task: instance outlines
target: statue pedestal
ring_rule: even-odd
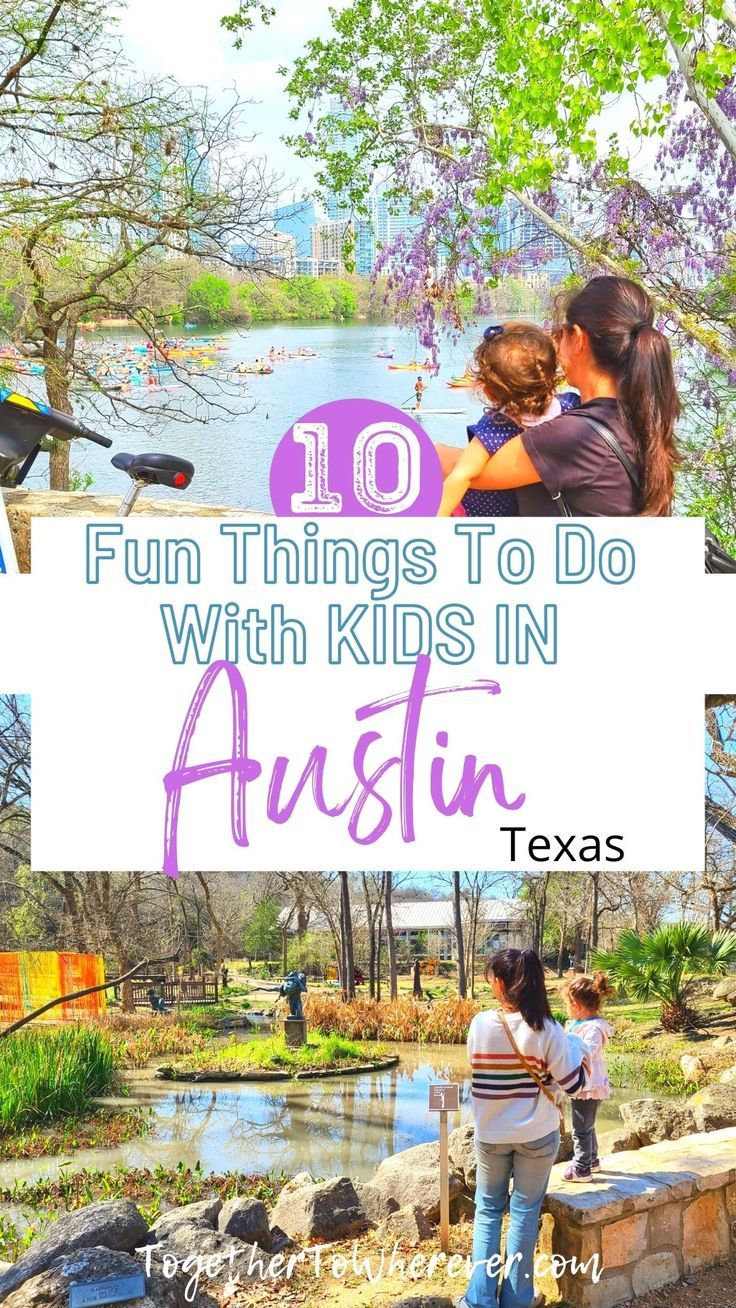
[[[287,1047],[300,1048],[305,1044],[307,1039],[307,1023],[305,1018],[295,1018],[287,1017],[284,1021],[285,1039]]]

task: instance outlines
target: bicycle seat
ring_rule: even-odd
[[[192,463],[176,456],[160,453],[131,454],[122,452],[113,456],[111,462],[114,467],[127,473],[132,480],[148,484],[158,484],[184,490],[190,483],[195,471]]]

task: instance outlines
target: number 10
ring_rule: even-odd
[[[366,426],[356,437],[353,449],[353,489],[356,500],[370,513],[387,515],[400,513],[409,509],[419,496],[421,448],[415,431],[399,423],[383,421]],[[296,423],[293,430],[293,441],[305,447],[305,471],[304,490],[291,494],[291,513],[305,515],[328,514],[338,515],[342,512],[343,494],[329,488],[329,457],[328,428],[326,423]],[[396,486],[391,491],[378,488],[376,480],[377,454],[382,446],[394,448],[397,458]]]

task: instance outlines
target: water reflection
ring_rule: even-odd
[[[469,1118],[467,1062],[464,1047],[396,1045],[401,1064],[385,1071],[325,1081],[178,1085],[157,1082],[152,1072],[130,1078],[131,1097],[126,1102],[152,1107],[155,1116],[149,1135],[110,1149],[80,1150],[71,1157],[71,1171],[87,1167],[172,1167],[200,1163],[206,1171],[242,1170],[252,1173],[271,1171],[293,1174],[305,1169],[320,1177],[344,1173],[365,1180],[385,1156],[437,1137],[438,1120],[427,1112],[427,1088],[430,1081],[455,1080],[461,1084],[461,1112],[451,1116],[451,1128]],[[0,1183],[8,1186],[15,1180],[55,1174],[68,1158],[16,1160],[0,1164]],[[633,1094],[624,1092],[603,1107],[599,1121],[604,1129],[620,1123],[617,1104]]]

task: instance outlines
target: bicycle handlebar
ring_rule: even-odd
[[[112,440],[93,431],[69,415],[46,405],[15,396],[12,392],[0,391],[0,400],[7,404],[21,417],[32,420],[37,431],[40,425],[48,429],[52,428],[62,436],[69,439],[82,438],[106,448],[112,447]]]

